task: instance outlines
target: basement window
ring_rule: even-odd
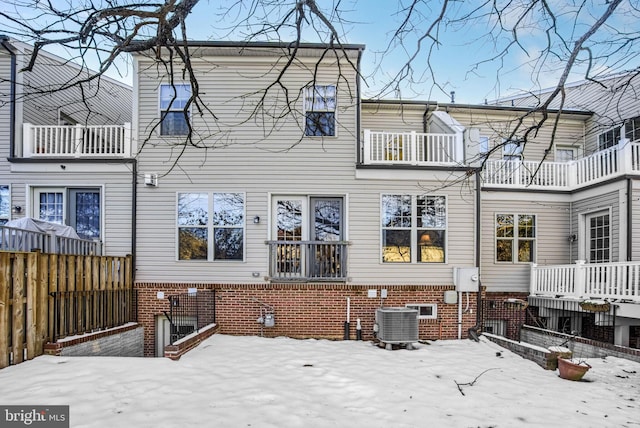
[[[405,307],[418,310],[418,319],[437,319],[437,304],[406,304]]]

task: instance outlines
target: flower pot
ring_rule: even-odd
[[[558,364],[559,374],[561,378],[570,380],[577,381],[581,380],[584,375],[591,367],[590,365],[585,362],[578,362],[578,363],[562,358],[557,358]]]

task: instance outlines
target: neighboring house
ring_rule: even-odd
[[[371,339],[377,306],[418,307],[420,338],[462,338],[481,320],[479,303],[531,298],[536,317],[555,330],[565,319],[550,306],[564,294],[577,315],[582,313],[577,302],[589,298],[615,299],[615,343],[635,346],[640,319],[637,275],[621,289],[612,271],[598,271],[600,289],[581,290],[579,279],[589,277],[592,262],[603,268],[619,269],[613,262],[630,261],[639,250],[631,237],[639,233],[636,181],[640,160],[634,143],[593,150],[596,113],[579,107],[564,109],[554,129],[555,110],[524,150],[512,130],[527,107],[447,104],[393,100],[361,100],[358,71],[352,66],[358,64],[365,47],[351,44],[336,52],[321,44],[303,44],[287,72],[279,74],[292,46],[278,43],[190,42],[190,50],[199,85],[200,107],[186,105],[190,91],[189,81],[172,80],[156,54],[134,56],[134,136],[141,142],[138,156],[140,179],[137,189],[136,284],[140,305],[139,320],[145,327],[145,355],[160,355],[166,343],[168,296],[204,289],[215,291],[216,320],[222,333],[340,339],[345,336],[344,323],[350,320],[350,337],[355,337],[359,319],[364,339]],[[502,332],[505,319],[483,316],[495,332]],[[571,319],[570,331],[579,331],[579,318]],[[194,129],[191,142],[184,144],[190,124]],[[273,326],[265,321],[265,311],[272,315]],[[588,260],[588,266],[573,263],[577,259]],[[624,263],[625,271],[637,265]],[[477,272],[483,288],[478,290]]]
[[[130,255],[134,250],[134,207],[136,168],[134,157],[137,150],[131,136],[131,87],[109,78],[87,79],[88,73],[72,62],[41,50],[32,71],[21,71],[28,63],[33,48],[29,45],[0,36],[0,148],[3,160],[0,164],[0,224],[23,217],[29,217],[72,226],[81,238],[100,241],[103,255]]]

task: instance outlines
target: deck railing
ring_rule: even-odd
[[[344,241],[267,241],[266,243],[269,247],[269,276],[272,280],[295,281],[347,281],[347,252],[348,242]]]
[[[364,133],[364,164],[395,164],[418,165],[449,165],[462,163],[463,158],[463,150],[462,143],[455,134],[420,133],[414,132],[388,132],[374,131],[366,129]]]
[[[487,160],[482,171],[483,186],[518,188],[524,187],[555,190],[571,190],[579,187],[604,181],[617,176],[640,172],[640,142],[629,142],[625,140],[617,145],[580,159],[568,162],[557,162]]]
[[[58,236],[48,233],[16,228],[0,225],[0,251],[18,251],[29,252],[37,249],[45,253],[81,255],[101,255],[102,246],[100,241],[73,238]]]
[[[115,157],[124,158],[132,156],[131,124],[86,126],[80,125],[71,126],[57,125],[35,125],[26,122],[23,126],[23,157]]]
[[[533,264],[531,268],[530,295],[559,296],[566,296],[585,299],[594,298],[620,299],[640,303],[640,262],[620,262],[587,264],[583,261],[579,261],[575,264],[540,266]]]

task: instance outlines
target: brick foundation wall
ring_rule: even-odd
[[[445,290],[454,290],[454,286],[396,286],[333,284],[183,284],[137,283],[138,297],[138,322],[144,325],[144,356],[155,356],[155,317],[169,310],[167,295],[186,293],[188,288],[213,289],[216,293],[216,321],[219,333],[234,335],[263,335],[267,337],[286,336],[296,338],[312,338],[343,339],[347,297],[350,297],[350,338],[356,339],[356,319],[361,318],[362,340],[373,340],[373,326],[375,319],[375,309],[380,306],[380,289],[387,289],[387,297],[384,301],[384,307],[401,307],[407,304],[437,304],[437,320],[419,320],[419,339],[456,339],[458,335],[458,304],[444,304],[444,294]],[[469,293],[469,311],[462,315],[462,337],[466,338],[468,329],[476,325],[477,305],[477,293]],[[256,321],[260,315],[260,305],[255,299],[275,308],[275,327],[265,327]],[[377,298],[368,298],[369,289],[376,289]],[[163,291],[166,299],[158,299],[156,294]],[[463,295],[462,306],[466,310],[466,296]]]
[[[87,334],[76,338],[66,339],[62,339],[57,342],[45,344],[45,354],[49,355],[66,356],[109,356],[132,357],[143,357],[143,327],[138,324],[131,324],[98,332]]]

